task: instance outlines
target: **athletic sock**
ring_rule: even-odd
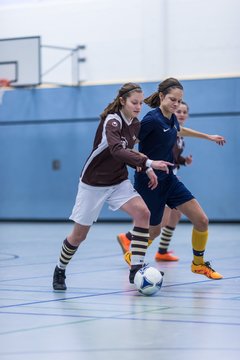
[[[199,265],[204,263],[204,254],[208,237],[208,230],[203,232],[198,231],[194,228],[193,227],[192,234],[192,239],[193,257],[193,261],[195,265]]]
[[[162,254],[168,253],[167,252],[168,248],[174,232],[175,228],[173,228],[169,226],[166,226],[161,229],[160,240],[158,252]]]
[[[58,264],[57,266],[61,269],[66,269],[66,267],[73,256],[77,250],[78,248],[78,246],[74,246],[70,244],[66,238],[63,242],[61,252],[59,259]]]
[[[133,232],[129,231],[125,234],[129,241],[130,240],[131,242],[132,238],[132,233]],[[152,244],[153,240],[149,239],[148,240],[148,247]]]
[[[149,233],[149,229],[138,227],[134,227],[132,231],[131,232],[132,236],[131,245],[131,254],[132,252],[131,259],[131,266],[138,265],[143,265],[146,252],[148,245]]]

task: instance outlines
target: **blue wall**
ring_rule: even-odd
[[[119,84],[73,88],[31,89],[19,89],[5,92],[0,110],[0,219],[65,220],[70,214],[76,195],[79,176],[82,166],[91,149],[93,139],[98,122],[98,117],[102,110],[115,97]],[[213,134],[220,134],[226,136],[227,144],[222,148],[213,143],[205,140],[186,138],[186,147],[185,154],[193,154],[193,165],[180,169],[179,176],[197,198],[211,220],[220,221],[240,221],[240,193],[238,183],[240,176],[239,162],[240,142],[240,78],[182,81],[185,91],[185,99],[190,105],[190,118],[186,125],[197,130]],[[105,207],[99,219],[105,220],[112,219],[119,220],[130,219],[123,213],[110,211]],[[142,86],[146,96],[156,90],[158,83],[144,83]],[[61,166],[55,170],[52,163],[57,160]],[[144,107],[142,115],[149,109]]]

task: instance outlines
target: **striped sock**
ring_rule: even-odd
[[[174,232],[175,228],[173,228],[169,226],[166,226],[161,229],[161,231],[160,240],[158,252],[162,254],[168,253],[167,252],[168,248]]]
[[[129,231],[129,232],[125,234],[127,238],[131,241],[132,239],[132,231]],[[153,240],[149,239],[148,240],[148,248],[153,242]]]
[[[70,244],[66,238],[63,242],[63,243],[60,256],[59,259],[58,264],[57,266],[61,269],[66,269],[66,267],[73,256],[77,250],[78,248],[78,246],[74,246]]]
[[[193,228],[192,235],[192,239],[193,257],[193,261],[195,265],[199,265],[204,263],[204,254],[208,237],[208,231],[200,232]]]
[[[131,254],[132,252],[131,259],[131,265],[143,265],[146,252],[148,245],[149,233],[149,229],[142,228],[138,227],[134,227],[132,231],[131,232],[132,236],[131,245]]]

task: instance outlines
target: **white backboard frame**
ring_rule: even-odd
[[[5,39],[0,39],[0,78],[10,80],[11,86],[18,87],[36,86],[41,84],[41,40],[40,36],[32,36],[30,37],[11,38]]]

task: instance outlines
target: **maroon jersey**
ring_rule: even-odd
[[[183,150],[184,152],[185,145],[184,138],[179,136],[178,135],[176,143],[173,148],[173,152],[175,168],[179,169],[181,165],[185,165],[186,159],[186,158],[182,156]]]
[[[83,168],[81,176],[81,181],[89,185],[96,186],[109,186],[118,184],[127,179],[128,175],[127,165],[134,167],[140,166],[144,171],[146,168],[145,164],[148,157],[137,153],[132,150],[137,139],[140,128],[140,121],[136,118],[132,119],[131,122],[127,122],[123,117],[121,113],[116,113],[114,114],[109,114],[105,120],[101,120],[96,132],[92,151]]]

